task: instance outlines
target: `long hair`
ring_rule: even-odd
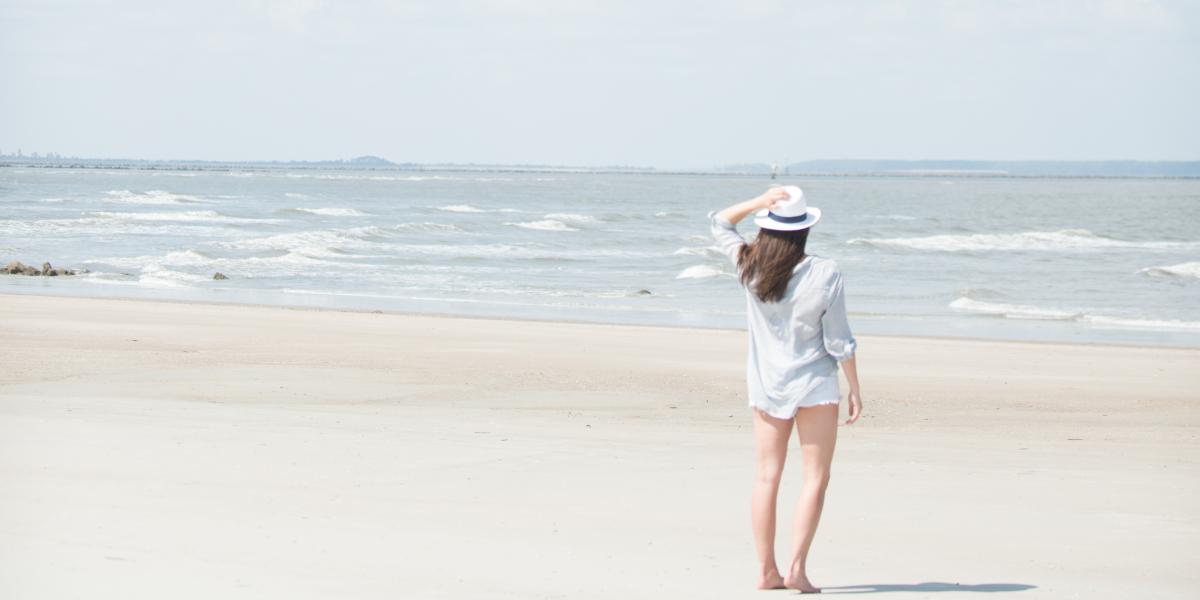
[[[776,302],[781,300],[786,292],[793,270],[806,255],[805,251],[809,228],[796,231],[779,231],[768,229],[761,229],[753,242],[742,247],[738,259],[741,284],[763,302]]]

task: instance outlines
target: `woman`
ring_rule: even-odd
[[[733,261],[746,292],[749,336],[747,375],[749,404],[752,408],[757,450],[757,476],[752,495],[752,523],[761,570],[760,589],[794,588],[804,592],[820,592],[807,578],[806,561],[822,510],[836,438],[839,400],[838,365],[842,366],[848,382],[849,425],[858,419],[862,411],[854,353],[857,346],[847,323],[841,275],[834,261],[805,254],[809,229],[820,220],[821,210],[807,206],[802,191],[796,186],[770,189],[761,196],[710,214],[712,232],[723,252]],[[776,500],[793,423],[801,446],[804,481],[795,519],[793,550],[786,577],[780,575],[775,556]],[[751,244],[738,235],[736,224],[752,212],[761,231]]]

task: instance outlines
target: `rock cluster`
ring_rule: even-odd
[[[67,269],[59,269],[53,268],[49,262],[45,262],[40,270],[35,267],[14,260],[10,262],[0,270],[0,273],[33,276],[64,276],[75,275],[75,271]]]

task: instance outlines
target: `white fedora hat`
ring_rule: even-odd
[[[779,202],[772,208],[759,211],[754,220],[755,224],[762,229],[768,229],[780,231],[797,231],[811,227],[817,223],[822,215],[819,208],[807,206],[803,191],[798,186],[784,186],[783,188],[788,194],[788,199]]]

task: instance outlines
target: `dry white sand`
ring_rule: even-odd
[[[485,598],[765,598],[793,592],[755,592],[755,564],[747,514],[753,451],[743,393],[744,336],[741,332],[427,317],[385,314],[4,295],[0,301],[0,599]],[[1088,598],[1197,598],[1200,566],[1200,351],[1188,350],[867,337],[860,339],[866,417],[842,430],[826,511],[810,562],[811,577],[830,592],[880,592],[881,597]],[[800,471],[788,468],[780,524],[789,522]],[[791,538],[784,526],[778,542],[784,557]]]

